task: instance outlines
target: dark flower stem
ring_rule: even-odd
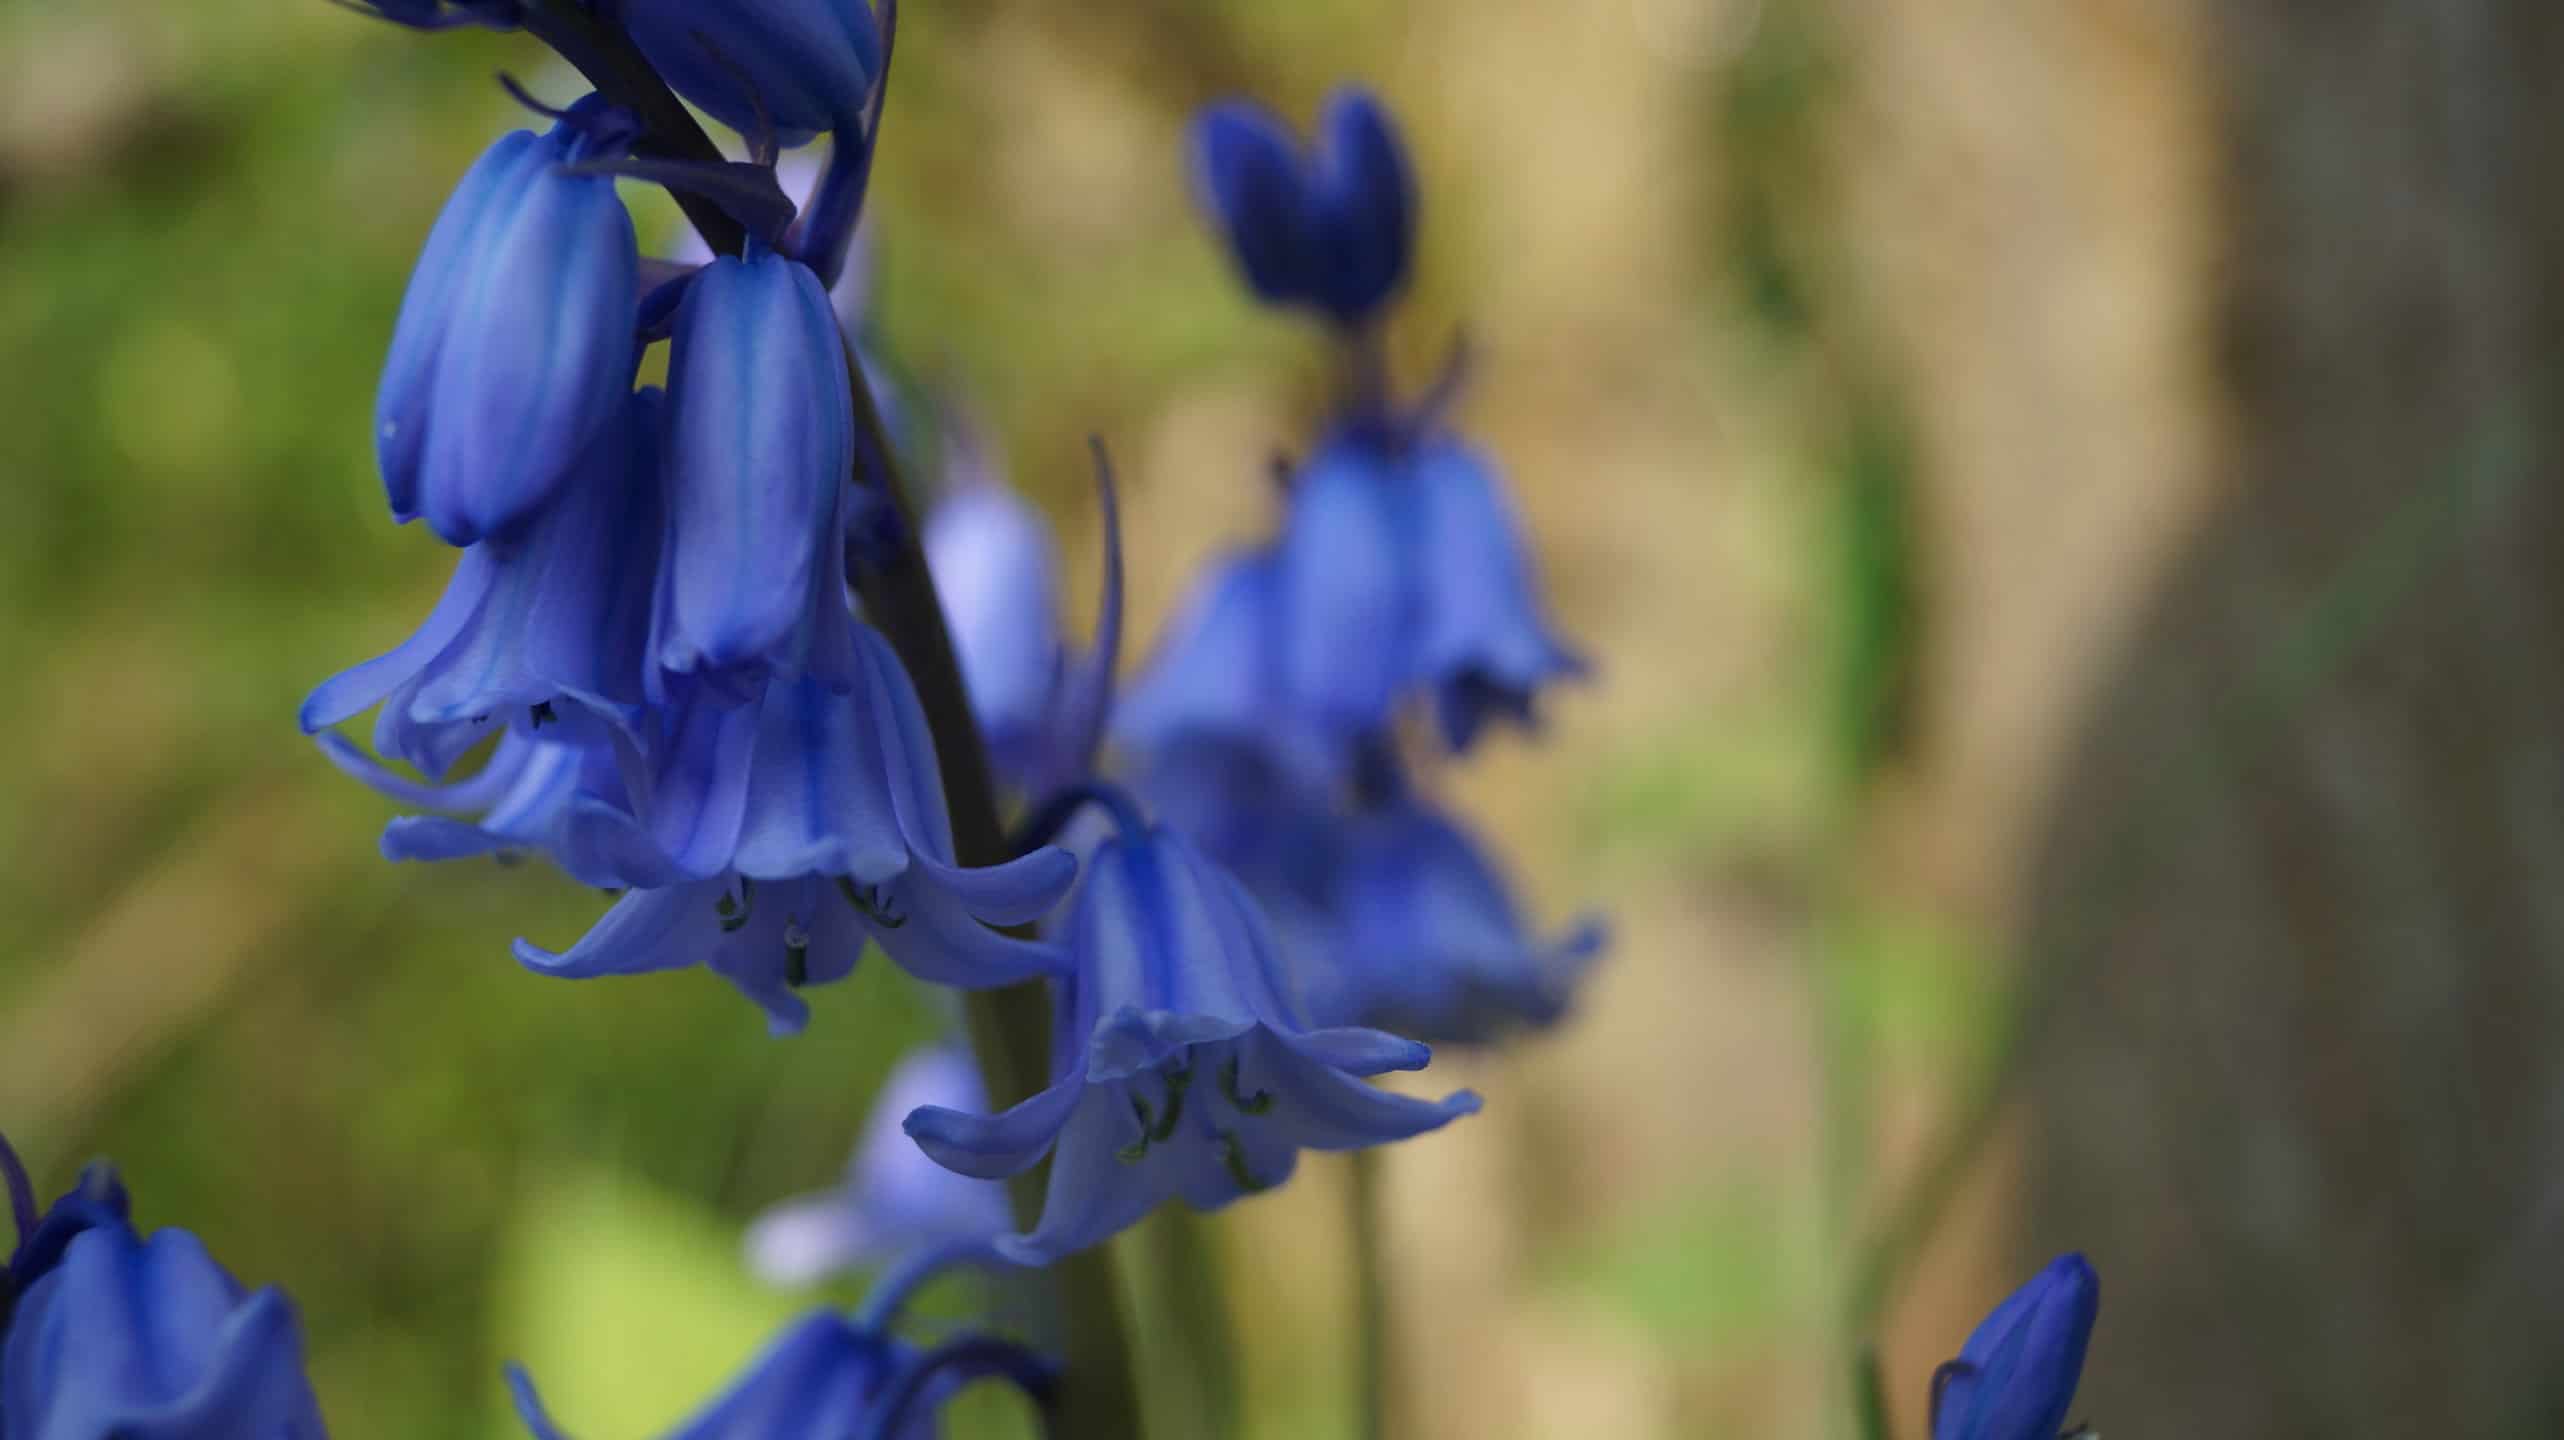
[[[919,538],[913,506],[863,371],[849,354],[852,395],[859,430],[858,482],[866,466],[900,514],[896,543],[863,570],[867,617],[892,642],[915,684],[935,740],[959,861],[973,867],[1006,860],[1006,838],[986,755]],[[1100,1247],[1062,1261],[1051,1269],[1064,1313],[1066,1370],[1058,1389],[1053,1434],[1060,1440],[1128,1440],[1141,1433],[1137,1395],[1110,1252]],[[537,0],[526,8],[524,27],[571,62],[607,99],[635,114],[648,130],[638,153],[685,161],[720,161],[718,148],[623,32],[570,0]],[[1037,1092],[1048,1084],[1049,1002],[1041,982],[967,996],[969,1029],[993,1105],[1003,1108]],[[746,237],[740,225],[710,202],[677,191],[674,197],[714,254],[740,254]],[[1018,1224],[1029,1231],[1040,1213],[1045,1173],[1039,1169],[1017,1178],[1009,1188]]]
[[[1350,1219],[1355,1240],[1358,1434],[1364,1440],[1384,1440],[1389,1432],[1388,1413],[1396,1370],[1386,1270],[1385,1203],[1381,1175],[1381,1155],[1377,1149],[1362,1149],[1351,1153]]]

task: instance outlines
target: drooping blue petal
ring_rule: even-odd
[[[2057,1258],[1988,1315],[1936,1383],[1931,1440],[2054,1440],[2066,1423],[2098,1312],[2098,1276],[2083,1256],[2071,1253]]]
[[[852,657],[838,514],[840,496],[853,470],[853,413],[844,346],[827,296],[809,269],[769,251],[744,259],[718,258],[696,279],[677,315],[669,364],[667,470],[670,536],[658,623],[657,660],[670,673],[736,674],[735,694],[753,697],[768,676],[813,673],[844,689]]]
[[[192,1440],[219,1435],[281,1440],[321,1440],[326,1433],[304,1372],[299,1331],[290,1302],[273,1287],[247,1295],[188,1232],[164,1229],[145,1241],[124,1225],[88,1228],[71,1240],[59,1264],[19,1297],[0,1356],[0,1431],[22,1440]]]
[[[866,0],[731,0],[712,6],[697,0],[621,0],[624,22],[654,67],[677,92],[753,142],[767,129],[778,144],[795,147],[823,132],[854,129],[883,67],[883,34]]]
[[[1087,1089],[1082,1075],[1075,1075],[1034,1095],[999,1113],[975,1114],[937,1105],[924,1105],[911,1112],[903,1123],[906,1132],[932,1160],[955,1173],[980,1180],[1004,1180],[1029,1169],[1051,1149]]]
[[[1338,746],[1382,726],[1402,695],[1417,679],[1419,642],[1433,621],[1421,608],[1414,509],[1416,497],[1392,458],[1358,443],[1327,446],[1307,467],[1294,491],[1279,554],[1283,645],[1287,690],[1296,709]]]
[[[1317,302],[1347,324],[1356,324],[1390,300],[1403,285],[1407,271],[1415,221],[1414,182],[1393,120],[1375,97],[1361,90],[1344,90],[1331,97],[1321,118],[1322,145],[1318,148],[1308,186],[1313,208],[1318,216],[1315,247],[1321,261],[1313,269]]]
[[[514,135],[502,140],[468,176],[429,239],[395,334],[377,405],[378,452],[396,517],[422,516],[447,543],[463,546],[509,531],[558,493],[593,435],[615,418],[634,375],[639,256],[631,223],[609,177],[573,173],[565,167],[586,154],[592,109],[575,109],[548,136]]]
[[[861,1140],[838,1188],[771,1208],[750,1225],[745,1244],[751,1267],[772,1284],[806,1285],[853,1266],[886,1260],[902,1252],[951,1240],[991,1238],[1012,1227],[1003,1186],[954,1174],[926,1157],[902,1127],[909,1112],[931,1104],[965,1111],[984,1111],[987,1099],[976,1067],[967,1055],[949,1046],[932,1046],[912,1053],[893,1068],[876,1097]]]
[[[668,1432],[663,1440],[839,1440],[865,1432],[907,1353],[885,1336],[860,1331],[843,1315],[823,1310],[808,1314],[785,1329],[727,1390]],[[555,1440],[561,1433],[545,1411],[531,1381],[521,1370],[511,1366],[509,1378],[519,1416],[538,1440]],[[902,1440],[932,1436],[931,1426],[902,1433]]]
[[[1304,303],[1316,294],[1313,202],[1304,184],[1296,140],[1280,121],[1259,106],[1228,101],[1205,110],[1194,123],[1191,143],[1195,181],[1203,204],[1221,230],[1252,290],[1268,304]]]

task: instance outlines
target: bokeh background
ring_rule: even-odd
[[[1323,413],[1329,376],[1318,336],[1246,303],[1187,205],[1179,134],[1203,100],[1249,92],[1303,118],[1340,78],[1375,85],[1408,121],[1426,194],[1420,283],[1394,337],[1410,385],[1464,326],[1482,358],[1465,421],[1506,459],[1563,622],[1602,662],[1535,744],[1503,742],[1440,784],[1502,840],[1540,917],[1604,909],[1619,943],[1572,1027],[1492,1059],[1444,1058],[1488,1114],[1388,1157],[1403,1435],[1840,1436],[1863,1343],[1874,1338],[1898,1435],[1919,1436],[1929,1373],[1985,1307],[2054,1249],[2089,1249],[2106,1287],[2082,1412],[2112,1435],[2552,1436],[2564,1422],[2564,1063],[2564,501],[2558,493],[2564,19],[2541,0],[2061,0],[1194,0],[911,0],[876,191],[882,325],[903,368],[968,400],[1063,528],[1082,605],[1094,562],[1082,438],[1104,434],[1121,456],[1141,636],[1211,550],[1267,524],[1265,468]],[[447,552],[386,520],[366,438],[372,386],[409,263],[450,183],[510,116],[492,72],[567,90],[523,41],[416,38],[310,0],[0,0],[0,1121],[52,1190],[96,1153],[122,1162],[148,1221],[195,1227],[244,1279],[292,1289],[339,1433],[401,1440],[509,1434],[497,1365],[524,1358],[580,1434],[642,1436],[706,1396],[802,1298],[761,1290],[738,1262],[740,1224],[835,1174],[882,1072],[942,1017],[887,965],[868,965],[788,1044],[707,974],[573,987],[522,974],[506,940],[570,938],[598,905],[532,867],[392,868],[371,843],[387,808],[336,777],[292,728],[309,684],[401,636],[443,584]],[[1318,1164],[1205,1228],[1230,1270],[1249,1436],[1351,1435],[1343,1167]],[[968,1433],[1015,1434],[1007,1405],[980,1404]]]

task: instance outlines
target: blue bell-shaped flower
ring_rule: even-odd
[[[658,445],[659,393],[646,390],[624,393],[619,420],[592,438],[563,494],[516,533],[490,538],[465,550],[443,597],[422,626],[403,644],[320,685],[304,703],[299,719],[306,733],[318,733],[380,702],[375,751],[437,777],[496,728],[513,727],[558,738],[635,730],[645,702],[649,637],[663,537]]]
[[[166,1228],[144,1240],[130,1225],[124,1191],[105,1167],[95,1167],[39,1221],[15,1155],[0,1140],[0,1160],[20,1232],[9,1266],[0,1275],[0,1432],[16,1440],[94,1440],[125,1436],[158,1440],[322,1440],[326,1433],[305,1374],[299,1328],[290,1300],[273,1287],[247,1294],[189,1232]]]
[[[932,1158],[959,1173],[995,1180],[1018,1173],[1053,1154],[1044,1211],[1033,1232],[1001,1238],[999,1252],[1020,1263],[1042,1264],[1101,1242],[1172,1197],[1209,1210],[1283,1182],[1303,1149],[1354,1149],[1411,1137],[1478,1109],[1477,1096],[1460,1091],[1436,1103],[1372,1087],[1359,1078],[1426,1064],[1427,1048],[1371,1029],[1306,1029],[1280,987],[1280,962],[1264,919],[1238,884],[1168,829],[1147,826],[1116,796],[1117,833],[1093,858],[1067,929],[1074,968],[1059,990],[1052,1087],[999,1114],[983,1115],[930,1106],[911,1114],[906,1128]]]
[[[931,733],[913,686],[887,642],[867,626],[856,625],[857,679],[847,694],[835,693],[811,678],[776,682],[760,700],[739,706],[705,694],[678,708],[634,811],[656,849],[621,859],[634,887],[577,945],[557,954],[519,941],[519,960],[542,973],[580,979],[708,964],[765,1008],[778,1033],[799,1030],[808,1017],[800,989],[846,976],[868,938],[920,980],[972,988],[1009,984],[1062,968],[1058,948],[997,932],[1046,915],[1075,880],[1076,862],[1066,851],[1047,846],[1005,864],[973,870],[958,866]],[[598,851],[624,851],[619,814],[591,810],[606,832],[584,842]]]
[[[750,1227],[744,1240],[751,1268],[771,1284],[806,1286],[857,1266],[879,1263],[925,1247],[954,1241],[991,1240],[1013,1227],[1005,1190],[998,1183],[956,1175],[927,1159],[901,1127],[906,1115],[923,1105],[984,1111],[987,1101],[977,1068],[968,1055],[950,1046],[934,1046],[911,1053],[893,1069],[875,1098],[863,1135],[837,1189],[783,1203],[765,1212]]]
[[[468,173],[435,225],[413,274],[380,383],[376,417],[378,455],[392,511],[403,522],[421,516],[448,544],[467,546],[507,532],[540,509],[563,487],[594,436],[620,414],[637,363],[638,254],[633,226],[609,176],[569,173],[564,167],[617,153],[630,139],[629,123],[591,96],[543,136],[522,130],[500,140]]]
[[[749,258],[719,257],[695,277],[676,315],[669,363],[667,451],[669,538],[656,627],[656,665],[670,675],[695,675],[740,700],[756,697],[770,677],[814,673],[838,690],[851,683],[853,663],[840,505],[853,473],[854,419],[845,348],[827,292],[807,266],[753,245]]]
[[[817,1311],[794,1323],[776,1338],[733,1385],[690,1418],[668,1431],[662,1440],[845,1440],[885,1433],[897,1440],[931,1440],[937,1431],[930,1408],[892,1432],[877,1431],[885,1403],[903,1367],[913,1362],[909,1350],[884,1335],[866,1332],[835,1312]],[[522,1371],[510,1371],[518,1414],[536,1440],[565,1440]]]
[[[695,0],[621,0],[622,19],[647,58],[674,90],[732,129],[755,140],[768,134],[779,144],[797,147],[825,131],[854,131],[886,63],[884,32],[866,0],[727,0],[717,5]]]
[[[1132,746],[1156,751],[1203,739],[1256,746],[1290,770],[1320,780],[1343,775],[1364,738],[1390,727],[1410,697],[1431,698],[1447,743],[1457,751],[1473,744],[1492,717],[1530,725],[1540,690],[1584,673],[1587,665],[1547,625],[1526,546],[1490,465],[1474,450],[1443,436],[1410,445],[1375,425],[1347,426],[1310,461],[1295,483],[1283,534],[1271,545],[1229,557],[1208,574],[1116,718],[1119,737]]]
[[[1605,928],[1590,917],[1557,939],[1532,936],[1493,862],[1458,825],[1411,797],[1343,819],[1337,832],[1323,930],[1286,944],[1311,1015],[1324,1023],[1361,1023],[1434,1044],[1482,1044],[1524,1027],[1546,1027],[1564,1016],[1578,983],[1606,941]]]
[[[600,889],[619,889],[633,883],[628,855],[656,853],[630,810],[621,761],[612,745],[540,738],[521,730],[504,732],[480,771],[448,784],[424,783],[396,774],[338,735],[319,737],[325,755],[343,771],[401,805],[438,813],[400,816],[387,823],[379,848],[388,861],[434,861],[544,854],[579,883]]]
[[[1989,1314],[1970,1336],[1957,1359],[1943,1365],[1934,1376],[1931,1413],[1931,1440],[2057,1440],[2078,1386],[2098,1307],[2099,1277],[2082,1254],[2060,1256]]]
[[[1258,106],[1234,101],[1209,108],[1195,124],[1193,144],[1197,187],[1255,293],[1269,304],[1313,307],[1348,327],[1359,326],[1399,291],[1408,273],[1414,229],[1415,187],[1394,123],[1374,96],[1350,89],[1331,96],[1321,120],[1322,143],[1304,155],[1286,126]]]

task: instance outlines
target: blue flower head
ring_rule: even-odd
[[[1058,990],[1052,1087],[997,1115],[925,1107],[908,1117],[907,1129],[932,1158],[963,1175],[1003,1179],[1053,1154],[1044,1211],[1033,1232],[1001,1238],[999,1252],[1020,1263],[1041,1264],[1101,1242],[1172,1197],[1209,1210],[1282,1182],[1302,1149],[1345,1150],[1409,1138],[1477,1110],[1477,1096],[1462,1091],[1435,1103],[1376,1088],[1359,1078],[1425,1065],[1427,1047],[1370,1029],[1306,1029],[1280,987],[1280,960],[1262,917],[1239,885],[1171,831],[1143,824],[1127,801],[1114,797],[1118,831],[1094,856],[1067,929],[1074,969]]]
[[[394,516],[404,522],[420,516],[446,542],[462,547],[511,530],[561,490],[595,435],[619,415],[635,371],[638,257],[634,228],[609,176],[569,168],[621,152],[634,134],[629,118],[592,96],[567,111],[547,135],[518,131],[499,141],[466,175],[431,232],[405,298],[379,388],[376,415],[377,454]]]
[[[514,728],[538,737],[592,736],[639,727],[648,683],[648,645],[664,531],[657,438],[661,408],[658,390],[624,392],[616,421],[592,438],[559,496],[512,534],[491,537],[463,551],[443,598],[416,632],[392,651],[340,674],[316,688],[299,712],[303,730],[316,734],[379,703],[375,751],[437,778],[496,730]]]
[[[991,930],[1046,915],[1075,880],[1075,860],[1048,845],[1001,866],[959,867],[930,732],[913,686],[885,640],[867,626],[855,625],[856,681],[843,695],[809,678],[774,682],[759,699],[741,704],[702,694],[672,709],[642,792],[628,809],[583,804],[573,814],[578,854],[612,853],[632,888],[582,940],[559,954],[519,941],[518,958],[541,973],[579,979],[708,965],[764,1007],[778,1033],[798,1030],[809,1012],[798,991],[848,975],[868,938],[908,972],[930,982],[974,988],[1007,984],[1055,971],[1063,962],[1057,948]]]
[[[1255,105],[1233,101],[1210,107],[1195,123],[1192,145],[1198,190],[1256,294],[1269,304],[1315,308],[1347,327],[1359,326],[1397,293],[1406,279],[1413,240],[1415,185],[1394,123],[1374,96],[1350,89],[1332,96],[1321,119],[1321,142],[1305,153],[1283,122]]]
[[[1089,770],[1114,698],[1123,605],[1123,569],[1117,506],[1110,468],[1098,450],[1098,487],[1104,521],[1105,559],[1096,643],[1087,650],[1073,651],[1063,637],[1057,598],[1059,557],[1051,529],[1042,515],[987,471],[974,438],[955,440],[963,457],[954,486],[927,519],[922,537],[975,715],[995,774],[1027,795],[1043,796],[1075,782]]]
[[[732,129],[753,138],[770,136],[783,145],[801,145],[823,132],[857,130],[886,62],[885,26],[865,0],[665,0],[621,0],[621,17],[646,57],[674,90]]]
[[[1377,426],[1355,422],[1330,439],[1297,477],[1281,537],[1218,563],[1206,577],[1117,716],[1118,734],[1130,746],[1157,751],[1205,738],[1260,747],[1288,769],[1319,779],[1342,776],[1364,738],[1388,728],[1408,699],[1429,699],[1451,749],[1468,749],[1494,718],[1529,726],[1539,692],[1588,668],[1545,618],[1528,548],[1491,465],[1478,451],[1445,436],[1409,442]]]
[[[1934,1376],[1931,1440],[2055,1440],[2065,1423],[2079,1380],[2098,1307],[2099,1277],[2083,1256],[2071,1253],[2058,1258],[1991,1312],[1970,1336],[1957,1359],[1942,1366]]]
[[[126,1192],[106,1167],[95,1166],[39,1219],[15,1155],[0,1140],[0,1176],[5,1176],[19,1233],[8,1268],[0,1277],[0,1432],[16,1440],[96,1440],[105,1436],[150,1436],[160,1440],[321,1440],[326,1434],[304,1371],[298,1323],[291,1302],[274,1287],[246,1293],[192,1235],[174,1228],[141,1237],[130,1224]]]
[[[854,421],[845,347],[827,291],[809,267],[753,245],[748,258],[721,257],[698,274],[677,311],[669,361],[667,467],[669,539],[656,628],[654,681],[665,674],[698,676],[736,698],[752,698],[773,676],[814,673],[838,690],[851,683],[852,661],[840,516],[854,457]]]
[[[1411,797],[1345,819],[1338,830],[1322,929],[1300,935],[1291,953],[1310,1013],[1322,1021],[1370,1025],[1431,1043],[1480,1044],[1525,1027],[1546,1027],[1565,1015],[1577,984],[1606,941],[1601,922],[1587,917],[1561,938],[1531,935],[1500,873],[1474,840],[1452,820]]]
[[[901,1128],[907,1113],[927,1105],[977,1111],[986,1108],[985,1092],[973,1060],[957,1048],[936,1045],[910,1054],[894,1068],[873,1103],[872,1114],[839,1188],[771,1208],[750,1227],[745,1242],[752,1269],[772,1284],[807,1285],[858,1265],[878,1263],[925,1246],[954,1241],[991,1240],[1012,1227],[1006,1194],[999,1183],[956,1175],[927,1159]]]

